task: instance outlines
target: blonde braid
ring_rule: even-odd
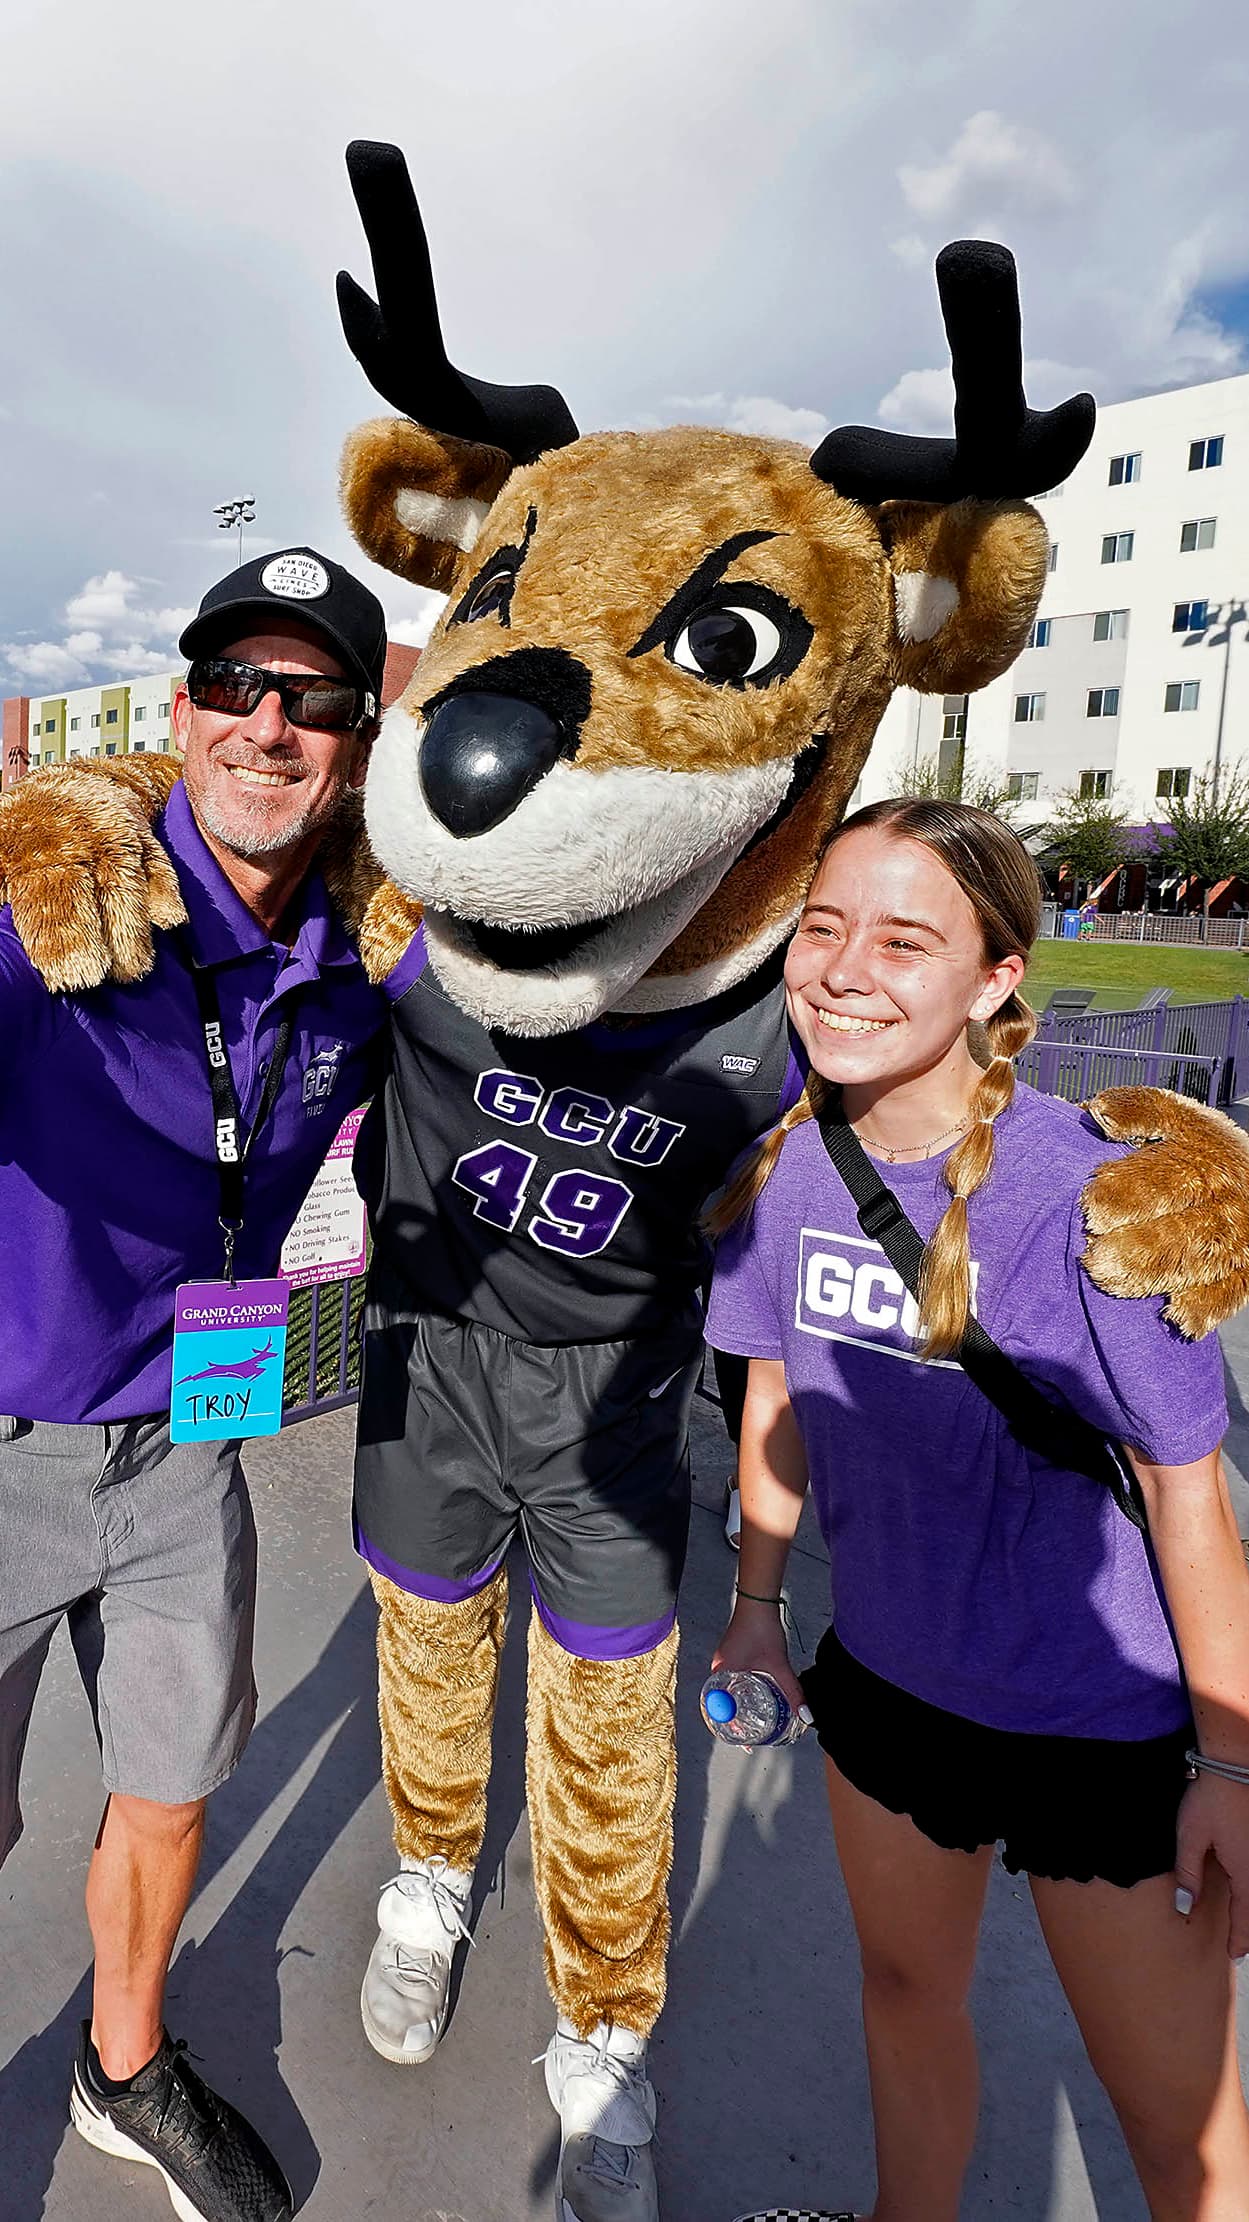
[[[786,1137],[796,1126],[820,1114],[826,1099],[827,1085],[815,1072],[809,1072],[801,1095],[745,1162],[731,1183],[704,1218],[705,1228],[717,1239],[752,1211],[779,1159]]]
[[[969,1105],[970,1130],[946,1160],[943,1176],[953,1198],[926,1246],[920,1280],[919,1307],[925,1333],[923,1356],[932,1358],[951,1356],[960,1346],[972,1304],[967,1200],[989,1179],[994,1151],[993,1122],[1012,1103],[1015,1087],[1014,1061],[1036,1032],[1037,1016],[1021,996],[1013,993],[983,1028],[991,1054]]]

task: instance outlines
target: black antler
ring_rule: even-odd
[[[461,373],[449,362],[443,342],[426,237],[403,153],[391,144],[355,141],[347,149],[348,172],[370,250],[377,293],[376,302],[344,271],[337,278],[339,308],[347,341],[376,391],[411,418],[428,427],[501,449],[517,464],[529,463],[544,451],[575,442],[579,431],[558,391],[546,386],[513,387],[490,384]]]
[[[864,426],[843,427],[830,432],[811,457],[814,473],[850,498],[869,503],[901,497],[942,504],[965,498],[1008,498],[1042,492],[1065,479],[1090,445],[1096,414],[1093,397],[1082,392],[1047,413],[1028,409],[1023,387],[1021,332],[1016,265],[1008,248],[988,241],[967,240],[946,245],[936,260],[936,277],[950,349],[955,391],[953,440],[902,435]]]

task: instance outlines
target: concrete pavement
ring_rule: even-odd
[[[374,1931],[374,1891],[392,1865],[374,1716],[371,1600],[346,1540],[352,1412],[303,1423],[248,1454],[263,1556],[257,1657],[263,1715],[244,1765],[212,1802],[202,1881],[173,1971],[169,2026],[189,2038],[207,2078],[245,2107],[282,2156],[310,2222],[551,2222],[555,2124],[534,2059],[551,2033],[523,1810],[523,1584],[506,1657],[477,1935],[445,2045],[426,2068],[391,2069],[368,2050],[358,2025],[357,1990]],[[665,2222],[722,2222],[767,2204],[865,2205],[871,2194],[871,2154],[854,1948],[824,1812],[817,1749],[742,1757],[712,1745],[697,1715],[698,1682],[727,1610],[734,1562],[722,1543],[719,1509],[729,1450],[713,1408],[700,1403],[695,1440],[697,1505],[683,1609],[682,1745],[671,2000],[653,2047]],[[66,2130],[66,2095],[77,2022],[86,2010],[89,1949],[80,1888],[100,1809],[96,1752],[68,1646],[58,1639],[41,1691],[24,1772],[26,1834],[0,1876],[0,2210],[4,2222],[96,2222],[101,2215],[165,2222],[168,2200],[151,2173],[104,2161]],[[982,2126],[963,2209],[968,2222],[1142,2222],[1145,2213],[1116,2128],[1040,1944],[1025,1887],[999,1868],[993,1879],[974,1996],[984,2071]],[[1241,1533],[1249,1534],[1249,1316],[1225,1332]],[[826,1620],[826,1573],[818,1537],[804,1526],[791,1591],[809,1649]]]

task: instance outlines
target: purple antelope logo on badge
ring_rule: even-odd
[[[172,1376],[171,1437],[174,1441],[238,1439],[275,1432],[281,1424],[289,1293],[285,1279],[184,1284],[177,1292]]]

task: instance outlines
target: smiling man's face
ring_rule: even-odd
[[[310,841],[333,816],[347,789],[363,784],[369,741],[354,732],[326,732],[290,723],[277,692],[266,693],[251,714],[239,717],[195,707],[181,686],[173,702],[172,724],[184,758],[184,780],[197,820],[224,850],[240,858],[277,857]],[[245,636],[222,646],[217,654],[283,675],[348,676],[333,652],[312,633],[293,625],[276,632]]]

